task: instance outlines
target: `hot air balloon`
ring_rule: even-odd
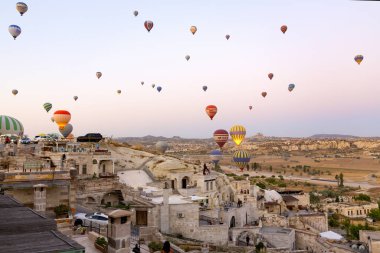
[[[157,90],[159,93],[162,89],[162,87],[160,86],[159,87],[158,85]]]
[[[290,93],[295,87],[295,84],[289,84],[288,89]]]
[[[155,146],[157,150],[158,151],[163,154],[163,153],[167,152],[166,151],[169,147],[168,143],[165,141],[158,141]]]
[[[148,20],[144,22],[144,26],[147,30],[149,33],[150,31],[153,27],[153,22]]]
[[[191,58],[190,57],[189,55],[186,55],[185,58],[187,61]]]
[[[19,26],[15,25],[10,25],[8,29],[9,33],[11,34],[14,39],[16,39],[21,33],[21,28]]]
[[[22,136],[24,131],[24,129],[22,123],[16,119],[12,117],[4,115],[0,115],[0,135],[8,135],[6,134]]]
[[[208,87],[206,86],[204,86],[201,88],[205,91],[207,91]]]
[[[141,85],[144,85],[144,81],[141,81]]]
[[[252,110],[253,106],[249,106],[249,109]]]
[[[101,72],[96,72],[96,76],[99,80],[101,78],[102,74]]]
[[[64,138],[68,137],[70,135],[73,129],[73,126],[70,124],[68,124],[64,127],[59,129],[60,133],[64,136],[62,137],[66,137]]]
[[[51,117],[51,121],[54,122],[55,122],[54,117]]]
[[[49,112],[52,108],[52,104],[50,103],[45,103],[44,102],[43,107],[46,111],[47,112]]]
[[[152,84],[152,88],[156,87],[155,86],[155,84]]]
[[[356,55],[354,59],[360,66],[360,64],[363,60],[365,58],[361,55]]]
[[[238,151],[236,151],[233,155],[233,160],[238,167],[239,167],[242,172],[244,169],[248,164],[250,160],[250,156],[246,151],[242,150]]]
[[[231,36],[227,34],[225,37],[228,41],[230,37]]]
[[[78,96],[75,96],[73,98],[76,102],[78,98]]]
[[[222,158],[222,152],[219,150],[212,150],[210,153],[210,158],[212,162],[216,165],[217,165]]]
[[[207,114],[210,117],[211,121],[216,114],[217,112],[217,107],[214,105],[208,105],[205,110]]]
[[[267,92],[262,92],[261,95],[265,98],[267,96]]]
[[[120,94],[121,94],[121,90],[117,90],[117,93]]]
[[[271,81],[274,75],[273,74],[273,73],[269,73],[268,76]]]
[[[229,134],[226,130],[220,129],[218,130],[216,130],[213,135],[215,141],[219,146],[220,148],[224,148],[223,147],[228,140],[229,136]]]
[[[138,16],[138,11],[136,9],[133,13],[133,14],[135,17]]]
[[[12,93],[13,95],[17,95],[18,94],[18,90],[14,89],[13,91],[12,89]]]
[[[195,26],[191,26],[190,28],[190,32],[191,31],[193,35],[197,32],[197,27]]]
[[[287,30],[287,27],[288,26],[285,25],[281,26],[281,30],[283,33],[284,35]]]
[[[230,130],[230,135],[233,140],[235,143],[235,144],[239,146],[244,139],[245,139],[246,131],[245,127],[240,125],[234,125]]]
[[[54,118],[55,123],[58,125],[59,129],[63,129],[69,122],[71,119],[71,115],[68,111],[64,110],[59,110],[55,112],[53,116]]]
[[[21,14],[19,15],[23,16],[23,14],[27,12],[28,8],[28,7],[25,3],[21,2],[17,2],[19,3],[16,3],[16,10]]]

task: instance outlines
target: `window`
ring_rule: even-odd
[[[82,165],[82,174],[87,174],[87,165],[83,164],[85,165]]]
[[[106,171],[106,164],[103,164],[103,173],[107,172]]]
[[[211,180],[210,185],[210,190],[213,190],[213,182]]]
[[[209,191],[209,182],[206,182],[206,191]]]
[[[125,224],[127,221],[127,216],[123,216],[125,217],[121,217],[121,224]]]

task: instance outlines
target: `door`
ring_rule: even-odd
[[[141,226],[147,226],[147,211],[138,211],[137,209],[136,214],[136,225]]]

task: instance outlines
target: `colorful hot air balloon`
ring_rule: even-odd
[[[267,92],[262,92],[261,95],[265,98],[267,96]]]
[[[101,72],[96,72],[96,76],[99,80],[101,78],[102,74]]]
[[[295,87],[295,84],[289,84],[288,89],[290,93]]]
[[[204,86],[201,88],[205,91],[207,91],[208,87],[206,86]]]
[[[354,59],[360,66],[360,64],[363,60],[365,58],[361,55],[356,55]]]
[[[211,121],[216,114],[217,112],[217,107],[214,105],[208,105],[205,110],[207,114],[210,117]]]
[[[64,136],[63,137],[67,138],[71,133],[73,129],[73,126],[71,124],[67,124],[65,127],[61,128],[59,128],[60,133]]]
[[[22,2],[18,2],[17,4],[16,2],[16,10],[21,14],[19,15],[23,16],[23,14],[27,12],[28,8],[27,4],[26,4]]]
[[[136,9],[133,13],[133,14],[135,17],[138,16],[138,11]]]
[[[217,165],[222,158],[222,152],[219,150],[212,150],[210,153],[210,158],[212,162],[216,165]]]
[[[252,110],[253,106],[249,106],[249,109]]]
[[[187,61],[191,58],[190,57],[189,55],[186,55],[185,58]]]
[[[219,146],[220,148],[224,148],[223,147],[228,140],[229,136],[229,134],[226,130],[220,129],[218,130],[216,130],[213,135],[215,141]]]
[[[76,102],[78,98],[78,96],[75,96],[73,98]]]
[[[230,130],[230,135],[233,140],[235,143],[235,144],[239,146],[244,139],[245,139],[246,131],[245,127],[240,125],[234,125]]]
[[[54,117],[51,117],[51,121],[54,122],[55,122]]]
[[[153,27],[153,25],[154,25],[152,21],[148,20],[144,22],[144,26],[147,30],[149,33]]]
[[[273,73],[269,73],[268,76],[271,81],[274,75],[273,74]]]
[[[246,151],[242,150],[238,151],[236,151],[233,155],[233,160],[238,167],[239,167],[242,172],[244,169],[248,164],[250,160],[250,156]]]
[[[156,87],[155,86],[155,84],[152,84],[152,88]]]
[[[117,93],[120,94],[121,94],[121,90],[117,90]]]
[[[227,34],[225,37],[228,41],[230,37],[231,36]]]
[[[141,85],[144,85],[144,81],[141,81]]]
[[[158,141],[155,146],[157,150],[158,151],[163,154],[163,153],[167,152],[166,151],[169,147],[168,143],[165,141]]]
[[[283,33],[284,35],[287,30],[287,27],[288,26],[285,25],[281,26],[281,30]]]
[[[14,89],[13,91],[12,89],[12,93],[13,95],[17,95],[18,94],[18,90]]]
[[[16,119],[12,117],[4,115],[0,115],[0,135],[8,135],[6,134],[22,136],[24,131],[24,129],[22,123]]]
[[[21,28],[19,26],[15,25],[10,25],[8,29],[9,32],[14,39],[15,41],[16,39],[21,33]]]
[[[162,87],[160,86],[159,87],[158,85],[157,90],[159,93],[162,89]]]
[[[44,102],[43,107],[46,111],[47,112],[49,112],[52,108],[52,104],[50,103],[45,103]]]
[[[59,110],[55,112],[53,116],[54,118],[55,123],[58,125],[59,129],[63,129],[69,122],[71,119],[71,115],[68,111],[64,110]]]
[[[194,36],[195,32],[196,34],[197,28],[196,26],[195,26],[191,26],[190,29],[190,30]]]

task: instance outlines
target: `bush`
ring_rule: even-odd
[[[149,249],[153,250],[153,252],[162,250],[163,246],[163,243],[159,241],[157,242],[153,241],[148,244]]]
[[[359,201],[363,201],[370,202],[371,200],[370,196],[365,194],[361,194],[363,193],[359,194],[359,195],[354,197],[355,200]]]
[[[108,245],[108,243],[104,237],[98,237],[95,242],[97,242],[95,243],[103,247],[107,247]]]
[[[68,214],[69,210],[69,207],[67,205],[61,204],[60,205],[55,207],[54,210],[55,214],[58,216]]]
[[[282,182],[278,184],[278,187],[282,187],[283,188],[287,187],[287,184],[283,182]]]
[[[262,189],[266,189],[266,185],[262,182],[258,182],[256,185]]]

